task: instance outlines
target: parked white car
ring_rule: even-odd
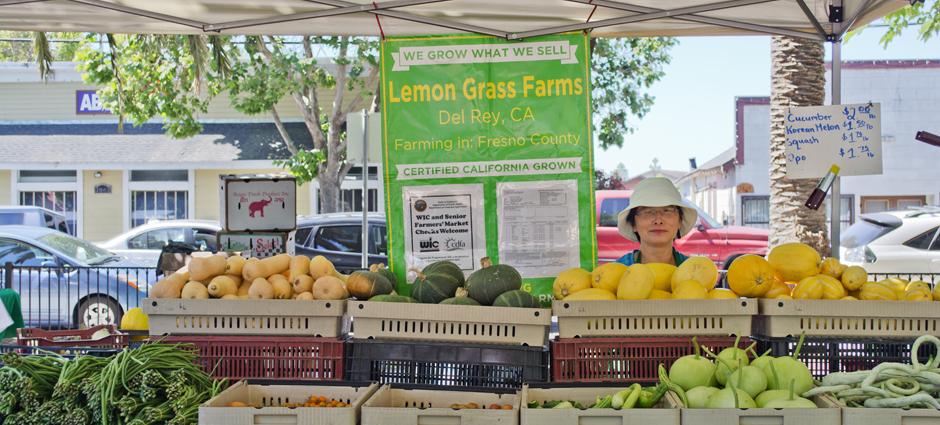
[[[850,265],[861,265],[871,273],[940,273],[940,207],[923,207],[916,209],[862,215],[860,220],[845,230],[841,238],[840,258],[843,263]]]
[[[182,242],[194,244],[205,251],[216,252],[216,234],[222,229],[218,222],[203,220],[167,220],[147,224],[136,227],[106,242],[95,243],[100,247],[134,260],[146,262],[156,265],[161,251],[169,242]]]

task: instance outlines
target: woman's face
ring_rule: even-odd
[[[680,219],[678,207],[673,206],[665,207],[638,207],[635,216],[635,223],[634,228],[640,237],[641,243],[646,243],[652,245],[671,245],[675,238],[680,228]]]

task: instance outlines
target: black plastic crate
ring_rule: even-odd
[[[807,365],[814,377],[818,379],[832,372],[850,372],[862,370],[869,370],[884,362],[910,363],[914,339],[874,339],[806,337],[798,358]],[[772,356],[784,356],[791,355],[798,343],[800,337],[768,338],[755,337],[754,340],[758,341],[759,355],[770,348]],[[918,356],[921,362],[926,363],[929,359],[937,355],[936,347],[932,344],[923,344],[919,349]]]
[[[548,348],[506,345],[370,340],[352,340],[347,343],[346,379],[354,381],[369,381],[394,384],[399,387],[464,389],[468,390],[497,389],[514,390],[529,382],[547,382],[549,377],[548,366]]]

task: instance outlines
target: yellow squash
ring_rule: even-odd
[[[616,300],[616,296],[611,292],[604,289],[596,288],[588,288],[570,295],[563,300],[568,301],[577,301],[600,300]]]
[[[627,267],[626,265],[618,262],[612,262],[601,265],[594,269],[591,275],[591,284],[593,288],[603,289],[612,293],[617,291],[619,281]]]
[[[705,257],[698,256],[686,259],[675,271],[672,275],[671,282],[672,294],[676,293],[675,288],[680,283],[689,280],[694,280],[699,282],[706,291],[713,289],[717,283],[718,273],[717,265],[709,259]]]
[[[671,283],[672,275],[676,272],[677,267],[673,265],[664,263],[648,263],[647,266],[653,271],[654,277],[654,289],[665,291],[671,291]]]
[[[640,300],[648,298],[653,288],[654,282],[654,276],[650,268],[643,264],[635,264],[628,267],[624,272],[618,285],[617,298],[623,300]]]
[[[708,298],[708,291],[698,280],[687,280],[677,284],[673,293],[673,299],[704,299]]]
[[[138,331],[149,330],[149,317],[144,313],[140,307],[135,307],[128,310],[121,319],[120,329],[125,330],[133,330]]]
[[[561,300],[569,296],[582,290],[588,289],[592,287],[592,275],[585,270],[578,268],[571,268],[560,273],[553,282],[553,291],[555,298]]]
[[[776,281],[774,270],[770,263],[760,256],[754,255],[744,255],[734,260],[728,269],[727,276],[728,285],[733,292],[741,296],[748,297],[760,297],[765,295],[773,286]]]
[[[786,243],[773,248],[768,255],[768,260],[775,270],[781,281],[790,281],[799,282],[808,277],[819,274],[821,258],[818,252],[808,245],[801,243]]]

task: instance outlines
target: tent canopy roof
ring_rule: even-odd
[[[141,0],[0,0],[0,29],[49,32],[70,31],[112,33],[331,35],[400,36],[468,32],[518,39],[553,33],[592,29],[592,35],[601,37],[771,34],[796,36],[825,40],[870,22],[908,3],[902,0],[623,0],[375,0]],[[842,3],[843,24],[834,30],[829,21],[830,5]]]

